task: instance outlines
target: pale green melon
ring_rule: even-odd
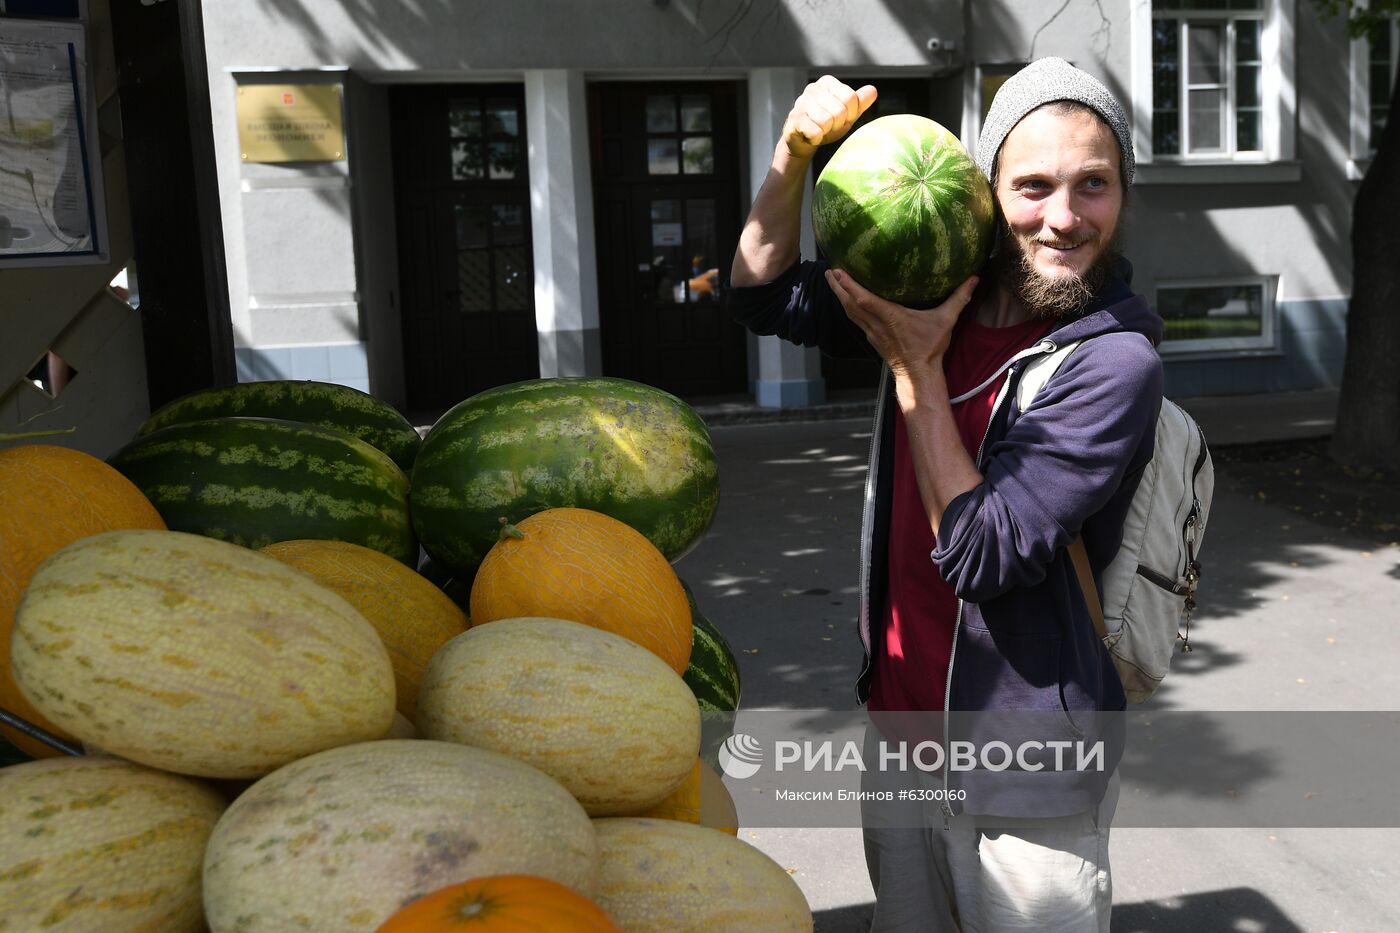
[[[654,653],[619,635],[576,622],[545,618],[514,618],[476,626],[444,645],[431,660],[419,696],[417,723],[425,737],[492,749],[529,763],[559,780],[592,816],[635,813],[658,803],[683,784],[695,765],[700,735],[700,708],[685,681]]]
[[[202,931],[201,869],[206,843],[226,803],[221,795],[198,782],[110,757],[67,757],[30,762],[0,769],[0,930],[123,933],[139,931],[174,933]]]
[[[436,741],[388,739],[325,751],[285,766],[244,792],[219,821],[207,850],[204,874],[205,909],[212,933],[264,933],[271,930],[372,931],[404,905],[450,884],[493,874],[529,874],[551,879],[591,898],[597,885],[596,832],[584,811],[560,784],[527,764],[481,749]]]
[[[634,933],[713,933],[717,931],[763,931],[767,933],[810,933],[814,921],[804,895],[787,872],[764,853],[735,837],[703,826],[666,819],[609,818],[596,820],[601,871],[596,901],[621,928]]]
[[[150,766],[186,774],[224,778],[257,777],[298,758],[327,748],[381,737],[390,729],[395,707],[395,683],[388,653],[373,627],[350,604],[303,573],[271,557],[211,538],[170,531],[114,531],[80,540],[55,554],[36,571],[17,612],[11,659],[18,687],[42,714],[85,743]]]

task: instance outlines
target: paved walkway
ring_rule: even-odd
[[[854,633],[859,517],[870,425],[861,417],[814,422],[715,425],[713,429],[724,492],[716,522],[697,548],[676,564],[708,616],[724,631],[736,650],[744,677],[744,708],[850,709],[860,649]],[[1152,708],[1198,710],[1359,710],[1394,707],[1400,691],[1400,629],[1392,624],[1400,597],[1400,547],[1378,550],[1220,484],[1202,557],[1206,565],[1190,656],[1181,656]],[[1400,829],[1119,829],[1113,832],[1115,933],[1198,933],[1205,930],[1310,933],[1400,930],[1400,904],[1388,892],[1400,887]],[[791,871],[815,910],[820,933],[852,933],[868,929],[872,892],[865,872],[859,829],[749,829],[742,835]],[[1187,402],[1215,444],[1307,437],[1326,432],[1336,394],[1320,392]],[[1232,749],[1202,736],[1203,767],[1226,767]],[[1378,817],[1393,822],[1395,807]]]

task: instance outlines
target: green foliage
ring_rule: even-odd
[[[1343,15],[1347,17],[1347,31],[1350,38],[1365,37],[1374,42],[1388,25],[1392,17],[1400,13],[1400,0],[1321,0],[1312,0],[1320,16],[1329,18]]]

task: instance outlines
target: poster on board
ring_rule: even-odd
[[[78,21],[26,19],[0,16],[0,268],[106,262],[107,256],[106,218],[100,157],[84,25]]]

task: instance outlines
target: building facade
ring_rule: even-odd
[[[1320,21],[1311,3],[1294,0],[1071,0],[1061,8],[1029,0],[645,0],[377,5],[351,0],[278,0],[263,4],[204,4],[206,50],[239,378],[307,378],[346,383],[428,416],[492,385],[539,376],[616,375],[658,385],[689,399],[749,394],[763,406],[811,406],[835,389],[874,385],[876,370],[748,334],[726,318],[719,295],[752,194],[761,183],[787,110],[809,80],[828,72],[881,90],[875,113],[920,112],[953,129],[974,149],[982,115],[1000,81],[1035,56],[1058,55],[1101,77],[1133,113],[1138,169],[1123,242],[1140,290],[1165,318],[1167,390],[1177,396],[1306,389],[1340,382],[1350,267],[1350,205],[1385,108],[1396,48],[1349,41],[1340,21]],[[262,162],[249,158],[237,102],[259,86],[335,88],[345,148],[324,161]],[[816,251],[805,226],[804,255]]]

